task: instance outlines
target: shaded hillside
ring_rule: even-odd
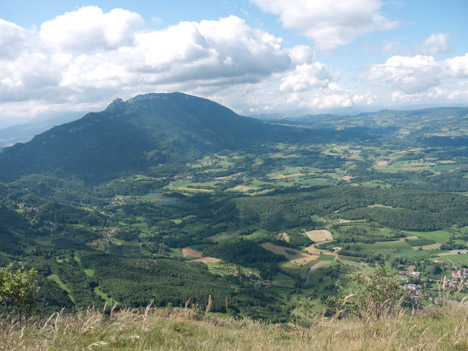
[[[17,255],[22,253],[25,247],[24,239],[28,236],[33,236],[37,234],[37,231],[33,230],[25,218],[16,212],[2,206],[0,206],[0,252]]]
[[[229,109],[211,101],[179,93],[141,95],[125,102],[120,99],[115,100],[105,111],[98,113],[91,113],[79,120],[56,127],[35,137],[28,143],[15,145],[0,152],[0,181],[11,181],[25,174],[40,173],[53,173],[78,176],[87,180],[103,180],[116,177],[123,174],[147,171],[153,167],[168,166],[173,167],[183,161],[207,152],[219,151],[228,148],[236,148],[266,140],[273,133],[282,127],[266,124],[254,119],[239,116]]]

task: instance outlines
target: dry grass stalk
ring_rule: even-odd
[[[193,350],[303,350],[307,349],[328,350],[429,350],[452,350],[456,351],[468,349],[468,307],[449,304],[441,307],[434,306],[423,310],[411,312],[401,312],[376,319],[328,319],[320,315],[314,317],[307,327],[289,323],[277,324],[267,324],[246,319],[240,320],[224,316],[217,317],[213,312],[207,317],[196,320],[190,318],[190,310],[174,308],[172,310],[149,307],[142,311],[123,309],[113,312],[112,318],[108,318],[108,314],[91,309],[83,310],[72,316],[59,312],[45,320],[33,319],[26,325],[15,322],[0,321],[0,350]]]

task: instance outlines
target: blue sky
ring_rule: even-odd
[[[312,0],[166,1],[38,1],[17,0],[0,2],[0,122],[10,120],[20,121],[42,114],[100,110],[117,97],[128,98],[140,93],[180,91],[212,99],[246,115],[278,113],[285,114],[362,111],[377,109],[443,105],[468,105],[468,27],[465,23],[468,6],[467,0],[438,1],[434,0]]]

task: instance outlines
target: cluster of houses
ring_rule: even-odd
[[[17,206],[20,210],[24,210],[26,212],[37,212],[38,210],[38,208],[36,207],[27,206],[23,203],[18,203]]]
[[[112,200],[111,205],[112,206],[118,206],[124,204],[126,202],[126,198],[122,197],[118,197],[118,198]]]
[[[233,274],[235,276],[239,276],[239,274],[240,274],[238,270],[232,269],[228,269],[228,273]],[[246,278],[252,277],[256,277],[256,275],[252,272],[251,271],[247,273],[242,275],[244,277],[248,277]]]
[[[258,280],[256,281],[255,281],[254,285],[255,287],[259,287],[263,285],[266,288],[270,288],[272,287],[272,283],[271,280]]]
[[[406,287],[411,295],[416,298],[419,299],[421,299],[428,295],[424,293],[423,293],[421,284],[407,284]]]
[[[353,179],[357,177],[351,176],[343,176],[341,179],[344,181],[348,182]]]
[[[399,271],[399,275],[404,275],[424,281],[423,286],[421,283],[417,284],[410,283],[405,285],[408,290],[410,294],[415,300],[420,300],[426,298],[428,299],[426,300],[435,304],[442,302],[440,298],[434,297],[427,290],[439,291],[440,287],[438,286],[433,286],[427,289],[426,282],[436,282],[436,280],[430,279],[421,279],[421,272],[415,271],[409,272]],[[444,278],[444,286],[447,288],[451,288],[460,292],[464,290],[468,289],[467,279],[468,277],[468,268],[458,268],[445,264],[444,268],[448,269],[452,268],[451,275],[450,277]],[[457,301],[452,301],[455,303]]]
[[[455,270],[451,272],[452,276],[452,278],[459,278],[468,277],[468,268],[460,268],[462,269]]]

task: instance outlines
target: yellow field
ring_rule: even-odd
[[[306,251],[311,254],[316,255],[320,255],[320,250],[315,247],[315,244],[312,244],[312,245],[306,248],[305,247],[305,251]]]
[[[202,255],[199,251],[195,250],[190,247],[186,247],[181,250],[184,257],[185,257],[189,256],[198,258],[202,257]]]
[[[432,244],[421,246],[422,251],[423,250],[427,250],[429,251],[433,250],[437,250],[440,249],[441,245],[441,243],[434,243],[436,244]],[[414,250],[418,250],[420,248],[418,247],[413,247]]]
[[[255,190],[255,188],[243,185],[238,185],[232,189],[243,192],[246,192],[250,190]]]
[[[215,263],[222,261],[221,260],[217,258],[209,257],[202,257],[195,260],[195,261],[199,262],[208,263],[208,262]]]
[[[336,253],[328,250],[318,249],[315,246],[315,244],[313,244],[306,248],[305,247],[305,251],[312,255],[320,256],[321,254],[332,255],[337,255]]]
[[[393,207],[389,206],[388,206],[380,204],[374,204],[372,205],[368,205],[369,208],[377,208],[375,207],[384,208],[390,208],[390,209]]]
[[[298,250],[286,247],[281,246],[268,242],[261,244],[261,246],[265,249],[272,252],[283,256],[292,263],[297,264],[305,264],[318,258],[319,254],[313,254],[313,255],[302,252]],[[294,255],[287,252],[287,251],[296,253]]]
[[[310,231],[307,231],[306,233],[310,240],[314,241],[315,242],[332,241],[333,239],[331,232],[327,230],[314,230]]]
[[[308,175],[304,173],[297,173],[295,174],[279,175],[275,178],[277,179],[284,178],[289,178],[294,177]]]
[[[458,253],[463,254],[467,254],[468,252],[468,250],[466,249],[463,249],[459,250],[452,250],[448,252],[444,253],[441,253],[437,256],[444,256],[457,255]]]
[[[188,191],[197,192],[213,192],[213,190],[209,189],[190,188],[188,187],[180,187],[176,189],[179,190]]]

